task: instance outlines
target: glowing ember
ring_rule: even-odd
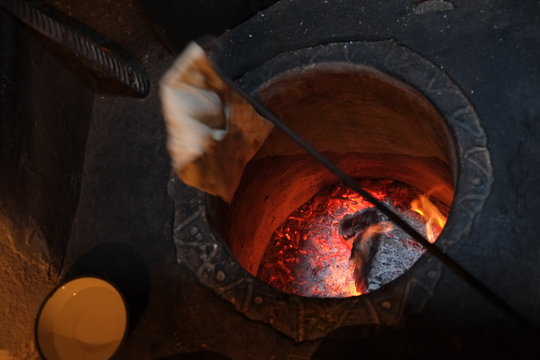
[[[360,234],[340,234],[340,224],[342,220],[372,206],[356,193],[343,186],[330,186],[320,191],[309,201],[292,213],[274,233],[259,268],[258,277],[273,286],[287,293],[314,297],[345,297],[357,295],[376,289],[400,275],[411,266],[423,253],[424,249],[399,229],[384,221],[374,224]],[[400,182],[388,180],[363,180],[360,185],[375,197],[406,218],[420,233],[427,234],[435,240],[444,225],[438,219],[446,220],[437,207],[415,189]],[[382,235],[377,239],[377,246],[368,259],[351,256],[354,241],[355,246],[372,235],[374,230]],[[360,273],[368,279],[356,281],[361,285],[357,287],[354,280],[355,266],[359,275],[359,268],[368,265]]]

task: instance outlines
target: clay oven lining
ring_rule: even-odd
[[[351,176],[359,178],[388,178],[401,181],[433,195],[445,205],[451,207],[456,164],[452,160],[453,144],[443,119],[434,107],[416,90],[372,68],[335,63],[328,63],[293,70],[267,82],[259,89],[259,97],[271,110],[318,149],[326,154]],[[335,178],[282,133],[275,129],[252,161],[247,166],[229,213],[229,225],[224,227],[224,236],[237,260],[251,274],[256,275],[260,262],[272,233],[290,214],[324,186],[336,182]]]

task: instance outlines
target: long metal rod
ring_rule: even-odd
[[[350,177],[303,138],[275,115],[256,99],[245,92],[233,81],[223,73],[215,63],[213,63],[214,69],[224,82],[226,83],[247,101],[254,108],[256,112],[269,121],[277,128],[283,132],[332,173],[342,182],[358,193],[385,215],[394,223],[424,247],[434,256],[474,289],[485,298],[510,317],[514,319],[525,328],[540,335],[540,329],[516,310],[507,302],[496,293],[485,285],[461,265],[446,254],[439,248],[430,242],[401,217],[361,187],[357,181]]]
[[[101,74],[107,79],[113,79],[123,87],[140,97],[146,97],[149,91],[149,82],[146,74],[142,68],[139,60],[133,57],[126,59],[117,51],[110,47],[105,47],[96,40],[97,34],[85,34],[60,19],[56,19],[52,14],[48,14],[28,1],[22,0],[0,0],[0,9],[3,8],[15,18],[40,34],[73,53],[80,62],[91,64],[91,69]],[[41,4],[42,8],[46,6]]]

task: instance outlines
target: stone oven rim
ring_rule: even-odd
[[[212,229],[207,215],[207,206],[211,200],[209,196],[184,186],[173,176],[169,185],[170,193],[176,205],[174,235],[178,261],[187,265],[195,274],[202,284],[211,288],[249,318],[263,322],[297,341],[312,340],[323,337],[336,328],[347,325],[379,325],[390,326],[398,323],[406,303],[409,310],[421,310],[429,298],[440,275],[441,265],[430,256],[426,254],[405,274],[379,290],[357,298],[333,299],[304,298],[292,295],[286,295],[257,280],[240,267],[223,241]],[[274,77],[276,72],[271,74],[261,69],[272,64],[271,69],[279,71],[280,66],[291,66],[291,62],[316,64],[331,61],[355,63],[366,65],[407,84],[427,98],[443,116],[450,128],[456,145],[458,171],[455,186],[455,199],[447,226],[441,235],[438,243],[445,250],[466,235],[472,227],[475,216],[482,208],[491,188],[492,172],[490,159],[486,144],[486,137],[474,109],[457,85],[433,63],[410,49],[391,41],[336,43],[301,49],[280,54],[241,77],[238,81],[248,92],[257,77]],[[193,196],[188,202],[177,195],[188,192]]]

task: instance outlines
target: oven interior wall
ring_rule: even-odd
[[[449,207],[452,201],[453,191],[454,148],[443,119],[434,107],[415,90],[371,68],[353,66],[345,64],[330,63],[325,65],[292,71],[269,81],[261,87],[259,96],[268,107],[296,131],[350,175],[357,178],[389,178],[409,184],[424,192],[429,193]],[[227,237],[232,251],[244,269],[255,275],[272,234],[288,215],[308,200],[321,188],[337,181],[335,177],[315,161],[279,130],[275,129],[246,169],[230,210],[231,221]]]

